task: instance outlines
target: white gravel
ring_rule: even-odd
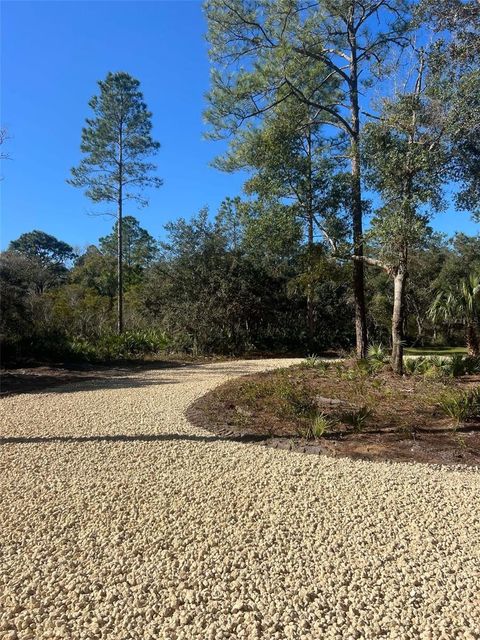
[[[328,639],[463,640],[480,639],[480,472],[473,470],[330,459],[220,440],[189,425],[183,415],[190,402],[227,378],[289,363],[281,360],[222,363],[137,373],[100,382],[77,383],[41,393],[8,397],[1,400],[0,455],[0,636],[2,640],[106,639],[113,640]]]

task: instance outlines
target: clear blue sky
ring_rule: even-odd
[[[205,24],[200,1],[70,1],[55,2],[31,1],[2,1],[2,80],[1,121],[11,135],[6,148],[12,159],[3,164],[1,248],[24,232],[37,228],[52,234],[79,248],[95,241],[112,227],[112,219],[86,215],[93,208],[80,190],[65,184],[70,168],[78,162],[81,128],[89,112],[87,102],[97,90],[96,81],[105,77],[108,71],[125,70],[140,80],[146,101],[154,116],[154,134],[162,145],[157,161],[164,186],[150,194],[150,205],[144,209],[129,209],[155,237],[161,237],[164,223],[181,216],[189,218],[206,204],[214,212],[223,198],[240,193],[243,176],[221,173],[208,165],[224,144],[204,140],[205,125],[202,118],[209,78]],[[458,229],[474,235],[479,230],[466,213],[449,212],[439,215],[433,226],[450,234]]]

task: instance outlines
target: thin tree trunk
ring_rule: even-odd
[[[363,255],[363,245],[362,212],[360,178],[360,160],[358,150],[358,145],[355,141],[352,145],[353,156],[352,161],[352,202],[351,207],[352,213],[354,256],[361,259],[355,259],[353,263],[353,285],[355,312],[356,352],[359,359],[365,358],[367,354],[368,342],[366,319],[365,292],[365,279],[364,264],[361,258]]]
[[[309,254],[308,258],[309,262],[308,266],[309,278],[307,286],[307,319],[309,338],[311,345],[313,344],[315,330],[314,309],[313,298],[312,273],[313,249],[313,217],[310,215],[308,222],[308,250]]]
[[[413,306],[415,311],[415,321],[417,328],[416,336],[414,342],[414,346],[420,344],[422,347],[424,343],[424,321],[422,317],[421,313],[416,302],[413,302]]]
[[[120,120],[119,128],[118,149],[118,198],[117,241],[117,330],[118,334],[123,333],[123,242],[123,121]]]
[[[313,181],[312,170],[312,150],[311,131],[309,127],[307,140],[308,166],[308,209],[307,213],[308,235],[308,273],[307,296],[307,318],[308,334],[310,346],[313,346],[314,335],[315,331],[312,277],[313,267],[314,225],[313,196],[312,179]]]
[[[365,358],[367,354],[368,342],[366,319],[365,294],[365,281],[364,264],[362,259],[363,253],[363,219],[361,189],[360,127],[360,116],[358,86],[358,70],[356,32],[352,21],[354,16],[353,11],[349,27],[349,40],[351,52],[350,67],[350,103],[351,123],[350,146],[352,187],[351,198],[351,210],[353,237],[353,250],[355,258],[353,265],[353,286],[355,310],[356,350],[357,358]]]
[[[122,219],[123,213],[122,211],[123,205],[121,193],[122,189],[120,186],[120,192],[118,204],[118,214],[117,237],[117,330],[120,335],[123,331],[123,256]]]
[[[403,375],[403,362],[404,314],[405,288],[407,275],[405,269],[401,266],[394,277],[394,295],[392,319],[392,348],[391,365],[394,372],[400,375]]]
[[[394,273],[394,300],[392,318],[392,352],[391,365],[394,372],[400,375],[403,375],[403,345],[405,314],[405,288],[407,276],[408,260],[408,241],[404,239],[399,261],[399,265],[397,269]],[[408,215],[407,222],[413,223],[414,217],[413,213],[412,192],[413,173],[410,167],[410,153],[406,158],[406,164],[407,176],[405,181],[404,190],[405,201],[404,206],[404,215]],[[409,147],[411,150],[416,141],[417,124],[417,113],[414,108],[412,115],[411,130],[409,137]],[[415,97],[420,98],[422,88],[423,66],[423,57],[420,63],[419,71],[415,85]]]

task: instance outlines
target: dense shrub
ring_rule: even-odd
[[[159,354],[169,347],[170,343],[164,332],[152,330],[143,331],[127,331],[120,335],[113,333],[105,333],[97,337],[71,337],[61,332],[52,332],[40,334],[32,334],[31,336],[3,341],[2,346],[2,363],[9,364],[25,361],[56,362],[106,362],[118,360],[139,359],[148,356]]]
[[[69,346],[75,358],[90,361],[105,361],[138,358],[149,355],[155,355],[165,350],[170,343],[167,337],[163,332],[152,330],[128,331],[121,334],[107,333],[95,339],[76,338],[70,341]]]
[[[458,377],[471,374],[480,373],[480,357],[470,356],[465,356],[461,354],[454,354],[451,356],[434,356],[406,357],[404,360],[404,368],[406,373],[412,375],[421,375],[429,377]]]

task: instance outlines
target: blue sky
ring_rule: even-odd
[[[52,234],[79,248],[94,242],[111,228],[113,219],[87,215],[93,208],[80,190],[65,184],[71,166],[78,164],[81,127],[89,113],[87,102],[97,90],[96,81],[105,77],[108,71],[125,70],[140,80],[145,99],[154,116],[154,135],[163,144],[156,161],[165,186],[150,193],[150,205],[144,209],[132,209],[126,212],[137,217],[154,237],[162,237],[164,223],[182,216],[189,218],[206,204],[214,212],[223,198],[241,193],[243,178],[240,174],[224,174],[208,165],[225,144],[202,139],[206,129],[202,116],[209,79],[205,25],[200,1],[65,1],[54,2],[30,1],[2,1],[2,80],[1,121],[10,133],[7,150],[12,159],[4,163],[2,187],[1,248],[24,232],[37,228]],[[479,230],[466,213],[448,212],[438,215],[434,227],[450,234],[458,230],[473,234]]]

